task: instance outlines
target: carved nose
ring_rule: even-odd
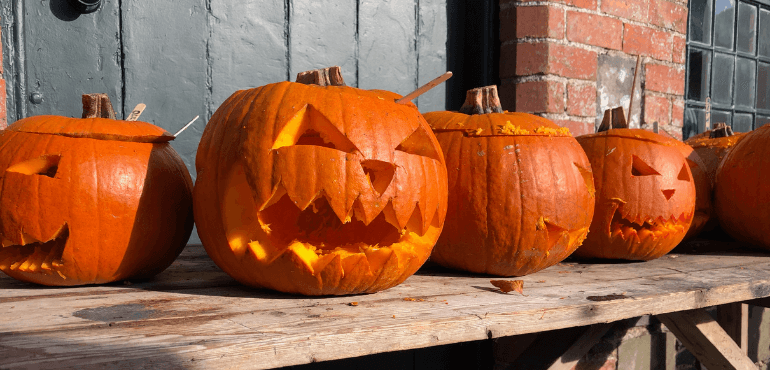
[[[376,160],[365,160],[360,163],[374,190],[380,195],[385,192],[392,181],[394,176],[396,167],[392,163]]]
[[[675,189],[664,189],[666,190],[661,190],[663,194],[666,198],[668,201],[674,195],[675,191]]]

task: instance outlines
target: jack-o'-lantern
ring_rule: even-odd
[[[199,235],[209,255],[219,267],[243,284],[308,295],[348,294],[379,291],[401,283],[426,261],[442,229],[446,210],[446,170],[443,156],[429,127],[414,105],[396,103],[397,94],[384,91],[370,91],[344,86],[338,67],[299,74],[298,81],[314,80],[310,83],[282,82],[236,92],[213,115],[204,132],[197,155],[198,179],[195,186],[195,212]]]
[[[693,219],[696,193],[691,170],[680,150],[678,141],[644,130],[620,128],[577,137],[592,165],[596,190],[596,205],[589,233],[584,243],[573,255],[580,257],[638,260],[650,260],[666,254],[683,239]]]
[[[84,110],[83,119],[54,116],[38,116],[19,120],[0,133],[0,264],[0,270],[18,280],[56,286],[105,283],[132,278],[148,278],[167,268],[183,249],[192,231],[192,181],[183,162],[168,142],[174,138],[163,129],[148,123],[115,120],[110,102],[104,94],[83,95]]]
[[[770,193],[768,189],[767,174],[770,173],[770,125],[766,125],[745,134],[727,153],[718,168],[716,174],[714,194],[715,211],[721,228],[735,239],[765,248],[770,250],[770,233],[768,229],[770,222]]]
[[[713,212],[712,205],[712,181],[707,172],[707,166],[698,154],[691,146],[677,140],[673,142],[684,157],[691,171],[692,177],[696,191],[696,200],[693,220],[683,240],[688,240],[696,236],[707,228],[712,217]]]
[[[425,117],[435,132],[447,162],[449,198],[445,229],[435,247],[431,259],[441,265],[472,272],[506,276],[529,274],[560,262],[572,253],[581,244],[589,229],[594,207],[594,188],[590,164],[582,149],[566,128],[561,128],[547,119],[535,115],[502,111],[495,85],[468,91],[466,101],[459,112],[426,112]]]

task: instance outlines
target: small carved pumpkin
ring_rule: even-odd
[[[590,164],[582,149],[566,128],[561,128],[547,119],[530,114],[502,112],[495,85],[468,91],[466,103],[459,112],[433,112],[425,114],[443,149],[447,164],[449,183],[449,202],[445,228],[430,259],[446,267],[474,272],[505,276],[529,274],[558,263],[571,254],[582,242],[588,231],[594,209],[594,189]]]
[[[198,179],[195,186],[195,213],[199,234],[208,253],[217,265],[243,284],[308,295],[347,294],[378,291],[399,284],[415,272],[427,259],[442,229],[446,210],[446,170],[443,156],[429,127],[414,105],[395,103],[399,95],[383,91],[370,91],[344,86],[338,67],[298,75],[298,81],[308,81],[322,85],[282,82],[236,92],[213,115],[204,132],[197,155]]]
[[[770,250],[770,233],[767,228],[770,223],[770,193],[766,190],[768,186],[768,175],[770,171],[770,125],[766,125],[747,133],[728,151],[718,168],[716,174],[714,194],[715,211],[721,227],[735,239],[765,248]]]
[[[74,285],[106,283],[125,279],[151,277],[168,267],[183,249],[192,231],[192,181],[181,159],[168,142],[175,138],[159,127],[143,122],[116,121],[106,94],[83,95],[84,119],[55,116],[38,116],[19,120],[0,133],[0,236],[3,247],[0,251],[0,270],[19,280],[48,285]]]
[[[573,254],[578,257],[641,260],[650,260],[666,254],[683,239],[692,222],[695,206],[695,187],[691,170],[680,150],[678,141],[644,130],[622,128],[576,137],[591,162],[596,188],[596,206],[590,230],[584,244]]]

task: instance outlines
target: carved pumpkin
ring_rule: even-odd
[[[715,211],[721,228],[737,240],[770,249],[770,234],[766,228],[770,222],[770,194],[767,190],[767,177],[770,172],[770,125],[765,125],[753,131],[746,133],[727,153],[717,169],[714,192]]]
[[[713,213],[712,204],[712,181],[708,174],[706,165],[698,154],[691,146],[676,140],[675,143],[680,152],[684,157],[691,171],[692,177],[696,191],[696,200],[693,220],[683,240],[688,240],[694,237],[707,228]]]
[[[693,148],[705,164],[705,170],[713,185],[716,177],[716,172],[719,165],[728,152],[747,134],[745,133],[734,134],[729,126],[717,124],[715,129],[702,133],[687,140],[685,143]]]
[[[330,73],[321,85],[281,82],[234,93],[213,115],[204,132],[197,155],[198,179],[195,186],[195,212],[199,234],[208,253],[218,266],[243,284],[308,295],[346,294],[379,291],[401,283],[426,261],[442,229],[446,210],[446,171],[442,154],[429,127],[413,104],[395,104],[398,94],[382,91],[370,91],[344,86],[338,68],[299,75],[298,80]]]
[[[19,120],[0,133],[0,236],[3,247],[0,251],[0,270],[19,280],[48,285],[73,285],[106,283],[125,279],[151,277],[168,267],[183,249],[192,231],[192,181],[181,159],[168,142],[174,138],[161,128],[145,122],[116,121],[107,95],[84,95],[84,119],[53,116],[38,116]]]
[[[561,128],[547,119],[529,114],[502,112],[495,86],[469,90],[465,105],[457,112],[432,112],[424,115],[435,132],[446,158],[449,183],[449,202],[445,228],[430,259],[446,267],[474,272],[505,276],[529,274],[557,263],[571,254],[582,242],[588,231],[594,209],[594,189],[590,164],[582,149],[566,128]]]
[[[590,230],[584,244],[573,254],[578,257],[638,260],[650,260],[666,254],[683,239],[693,219],[696,192],[691,170],[680,150],[678,141],[642,129],[611,129],[607,131],[576,138],[591,162],[596,188],[596,206]]]

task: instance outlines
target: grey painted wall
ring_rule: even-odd
[[[81,15],[74,12],[65,0],[1,0],[0,7],[9,124],[26,116],[50,114],[78,117],[81,113],[80,94],[99,92],[108,93],[119,116],[126,116],[138,102],[148,105],[140,120],[153,123],[173,133],[196,115],[203,118],[172,143],[183,158],[194,179],[194,157],[205,123],[221,103],[235,91],[285,80],[293,80],[298,72],[340,64],[347,84],[367,89],[387,89],[403,95],[447,70],[447,0],[273,0],[251,1],[210,0],[106,0],[96,13]],[[443,85],[416,99],[417,106],[424,112],[445,109],[446,91]],[[37,103],[30,97],[35,93],[43,99]]]

